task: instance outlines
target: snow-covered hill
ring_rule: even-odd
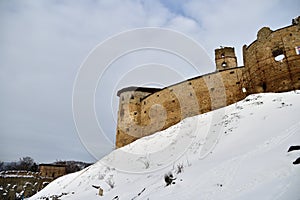
[[[59,196],[59,199],[118,199],[123,200],[154,199],[175,200],[236,199],[248,200],[257,199],[280,199],[284,200],[291,199],[295,200],[300,199],[300,165],[292,164],[300,155],[300,151],[286,152],[291,145],[300,145],[300,90],[286,93],[274,93],[252,95],[233,105],[211,112],[186,119],[178,124],[158,133],[141,139],[129,145],[115,151],[93,165],[79,172],[60,177],[30,199],[45,199],[49,197]],[[175,180],[166,187],[165,177],[166,174],[172,174]],[[103,196],[99,196],[97,186],[104,189]]]

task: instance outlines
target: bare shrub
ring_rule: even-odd
[[[177,165],[176,174],[182,173],[183,171],[184,166],[183,163],[181,163]]]

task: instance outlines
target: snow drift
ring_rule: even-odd
[[[241,199],[245,200],[249,199],[300,199],[300,165],[292,164],[300,155],[300,150],[288,152],[289,146],[300,145],[300,90],[286,93],[274,93],[250,95],[245,99],[237,103],[215,111],[189,118],[165,130],[138,140],[131,144],[116,150],[93,165],[81,171],[58,178],[30,199],[44,199],[48,198],[71,199],[118,199],[122,200],[143,199],[178,199],[204,199]],[[99,188],[103,189],[103,196],[98,196]]]

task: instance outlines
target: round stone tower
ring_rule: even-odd
[[[154,92],[158,91],[161,89],[151,88],[129,87],[118,91],[119,101],[118,121],[117,124],[116,147],[118,148],[130,143],[143,136],[141,125],[141,103],[142,99]]]

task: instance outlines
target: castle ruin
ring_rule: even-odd
[[[132,87],[124,88],[118,91],[119,101],[119,105],[116,140],[116,147],[118,148],[128,144],[139,138],[146,136],[165,129],[177,123],[186,118],[207,112],[232,104],[245,98],[247,95],[264,92],[283,92],[300,89],[300,16],[292,20],[292,25],[275,30],[274,31],[267,27],[261,28],[257,34],[257,39],[249,45],[243,45],[243,56],[244,66],[237,66],[237,60],[233,47],[223,47],[215,50],[215,57],[216,71],[211,73],[189,79],[184,81],[161,89],[153,88]]]
[[[48,164],[40,164],[39,167],[40,174],[42,177],[46,177],[50,178],[55,179],[61,176],[66,175],[66,166],[64,165]]]

